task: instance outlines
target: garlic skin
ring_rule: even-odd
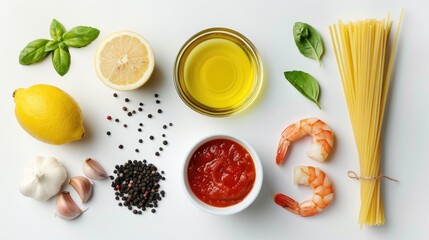
[[[107,178],[108,176],[102,166],[96,161],[90,158],[86,159],[83,165],[83,172],[88,178],[96,180],[101,180]]]
[[[57,199],[56,204],[57,213],[55,214],[66,220],[71,220],[81,215],[84,211],[79,208],[79,207],[74,201],[71,197],[69,192],[65,191],[61,192]]]
[[[39,201],[45,201],[57,194],[60,190],[62,185],[67,178],[67,174],[66,170],[62,164],[56,158],[50,157],[45,157],[37,156],[30,160],[25,168],[22,173],[19,186],[19,191],[25,196],[30,197]]]
[[[82,202],[82,203],[86,203],[90,197],[92,193],[93,185],[92,187],[92,182],[87,178],[83,176],[76,176],[68,180],[69,185],[70,185],[75,189],[79,196]]]

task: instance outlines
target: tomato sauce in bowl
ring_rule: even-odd
[[[227,207],[242,202],[251,191],[255,183],[256,175],[256,171],[254,161],[248,150],[239,143],[231,139],[223,138],[215,138],[205,142],[194,150],[187,166],[187,180],[190,188],[193,193],[198,199],[207,204],[214,207]]]

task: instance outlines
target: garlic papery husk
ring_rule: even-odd
[[[45,201],[57,194],[60,190],[62,185],[66,179],[67,175],[66,171],[63,165],[56,159],[52,157],[42,157],[38,156],[29,161],[21,176],[19,188],[20,192],[25,196],[33,198],[40,201]]]
[[[96,161],[90,158],[86,159],[83,165],[83,172],[88,178],[96,180],[101,180],[107,178],[108,176],[102,166]]]
[[[90,197],[92,193],[92,186],[93,188],[91,181],[87,178],[83,176],[76,176],[68,180],[69,185],[70,185],[75,189],[79,196],[82,202],[82,203],[86,203]]]
[[[57,215],[64,219],[69,220],[73,219],[77,217],[83,213],[84,211],[81,209],[79,207],[71,197],[69,192],[65,191],[61,192],[57,199],[56,206],[57,211]]]

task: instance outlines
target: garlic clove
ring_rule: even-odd
[[[83,165],[83,171],[86,176],[91,179],[97,180],[101,180],[107,178],[108,176],[102,166],[96,161],[90,158],[89,158],[87,159],[86,159]]]
[[[90,197],[92,193],[92,189],[93,187],[91,181],[87,178],[83,176],[76,176],[70,179],[69,179],[68,183],[75,189],[79,196],[82,202],[82,203],[86,203]]]
[[[66,220],[70,220],[75,218],[82,214],[83,212],[71,197],[69,192],[64,191],[62,192],[61,192],[57,199],[56,205],[57,213],[60,217]]]

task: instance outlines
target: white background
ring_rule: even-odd
[[[428,142],[427,57],[429,50],[427,1],[371,0],[268,1],[256,0],[177,1],[119,0],[91,1],[83,0],[9,1],[1,0],[0,5],[0,70],[0,181],[1,185],[0,212],[0,239],[198,239],[429,239],[429,232],[427,222],[429,195],[427,181],[429,163],[427,157]],[[357,223],[360,202],[359,183],[347,177],[347,170],[358,171],[358,158],[327,26],[339,20],[356,20],[362,18],[383,18],[390,12],[394,20],[394,31],[402,6],[405,11],[398,51],[384,125],[382,173],[399,179],[400,183],[382,181],[386,221],[384,226],[361,229]],[[176,55],[184,42],[198,31],[215,26],[227,27],[239,31],[250,39],[259,50],[266,72],[265,89],[253,107],[239,114],[225,118],[210,118],[193,112],[177,96],[173,82],[173,66]],[[80,217],[72,221],[65,221],[55,216],[55,199],[39,202],[21,195],[18,190],[20,174],[27,162],[35,155],[55,156],[64,163],[70,176],[81,175],[81,164],[86,157],[96,158],[110,173],[114,166],[128,159],[148,159],[166,172],[167,179],[161,186],[167,193],[156,214],[133,215],[126,209],[118,207],[108,180],[95,182],[93,197],[86,206],[90,208]],[[189,147],[204,136],[218,133],[237,135],[252,144],[261,157],[265,175],[262,189],[258,198],[247,210],[232,216],[213,216],[199,210],[187,199],[181,187],[181,167]],[[51,84],[60,87],[74,97],[83,110],[87,135],[84,140],[61,146],[48,145],[34,139],[22,130],[15,118],[12,92],[19,87],[27,87],[39,83]],[[109,33],[128,28],[141,34],[152,44],[156,57],[156,69],[149,83],[139,90],[120,94],[122,100],[113,99],[113,92],[98,80],[93,67],[93,56],[97,46]],[[52,18],[56,18],[68,29],[78,25],[94,26],[101,31],[99,39],[83,49],[70,49],[72,64],[68,74],[61,78],[54,70],[49,59],[31,66],[21,66],[18,62],[19,51],[30,41],[39,38],[49,38],[49,26]],[[292,214],[273,203],[272,198],[278,192],[287,193],[299,201],[311,197],[311,190],[293,185],[292,169],[298,165],[311,165],[320,167],[331,177],[335,188],[335,199],[329,208],[317,216],[305,218]],[[305,157],[304,152],[310,143],[308,139],[295,143],[285,164],[279,167],[274,163],[277,144],[282,130],[291,123],[308,116],[320,117],[332,127],[336,136],[335,147],[328,162],[320,164]],[[320,32],[326,46],[321,68],[314,61],[301,56],[293,41],[292,26],[297,21],[308,22]],[[321,110],[297,92],[283,77],[283,71],[295,69],[306,71],[317,78],[321,87]],[[152,144],[147,140],[139,155],[133,151],[138,135],[135,126],[140,122],[147,124],[143,130],[158,136],[166,132],[169,145],[158,159],[152,154],[160,144]],[[146,102],[145,112],[155,112],[154,93],[160,93],[164,113],[149,121],[143,113],[128,119],[122,111],[123,97],[129,97],[135,105],[140,101]],[[107,114],[118,116],[132,126],[126,129],[105,120]],[[160,126],[171,121],[175,126],[164,131]],[[128,147],[121,151],[116,146],[121,143]],[[105,133],[108,129],[115,133],[109,138]]]

